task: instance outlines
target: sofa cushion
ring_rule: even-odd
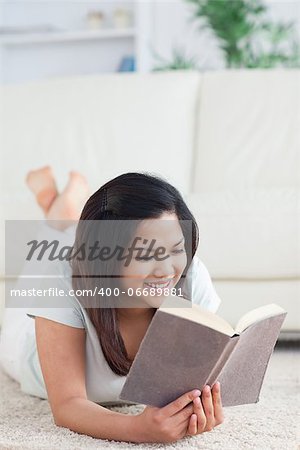
[[[300,159],[299,155],[300,143],[300,70],[230,70],[205,73],[202,79],[197,128],[196,157],[194,175],[193,192],[215,192],[229,189],[260,188],[274,187],[275,188],[300,186]]]
[[[123,172],[132,171],[146,171],[160,173],[184,191],[190,191],[190,173],[192,166],[196,100],[201,76],[197,72],[173,73],[159,74],[119,74],[68,78],[2,87],[0,93],[2,117],[1,122],[3,131],[1,151],[5,160],[3,185],[6,192],[19,193],[24,190],[24,177],[27,171],[45,164],[52,164],[61,187],[65,184],[67,172],[72,169],[81,171],[87,176],[93,189],[97,189],[102,183]]]
[[[300,278],[300,190],[295,188],[261,189],[228,190],[221,193],[214,193],[192,194],[188,196],[188,203],[195,216],[200,229],[200,244],[198,250],[198,255],[206,264],[213,278],[222,279],[289,279]]]

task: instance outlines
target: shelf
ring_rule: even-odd
[[[80,30],[74,31],[52,32],[28,33],[12,34],[0,35],[0,45],[5,46],[9,46],[37,44],[59,43],[77,41],[102,40],[128,38],[133,38],[135,35],[135,28],[120,29],[108,28],[107,29],[95,30]]]

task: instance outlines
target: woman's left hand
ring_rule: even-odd
[[[215,427],[219,425],[224,421],[224,417],[221,399],[221,394],[220,383],[216,382],[211,389],[209,385],[205,386],[201,394],[201,400],[199,396],[193,400],[194,406],[194,411],[190,418],[190,419],[187,431],[187,435],[195,435],[200,434],[207,431],[211,431]]]

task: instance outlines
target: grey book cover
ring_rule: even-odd
[[[222,403],[224,407],[257,402],[269,360],[277,340],[286,312],[280,306],[272,317],[258,319],[239,333],[233,331],[229,334],[215,329],[211,325],[214,314],[209,312],[211,320],[209,326],[179,315],[186,315],[180,308],[173,315],[174,309],[158,309],[155,314],[138,350],[120,394],[120,399],[158,407],[162,407],[189,391],[197,388],[202,391],[205,384],[213,385],[216,381],[220,381]],[[195,313],[193,308],[188,314]]]

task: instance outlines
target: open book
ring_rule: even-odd
[[[179,297],[167,297],[156,311],[137,352],[119,397],[122,400],[160,407],[164,406],[188,391],[198,388],[201,392],[206,383],[211,386],[218,380],[221,384],[221,399],[224,407],[258,402],[261,388],[269,360],[277,340],[281,327],[287,312],[276,304],[270,304],[250,311],[241,318],[234,330],[223,318]]]

